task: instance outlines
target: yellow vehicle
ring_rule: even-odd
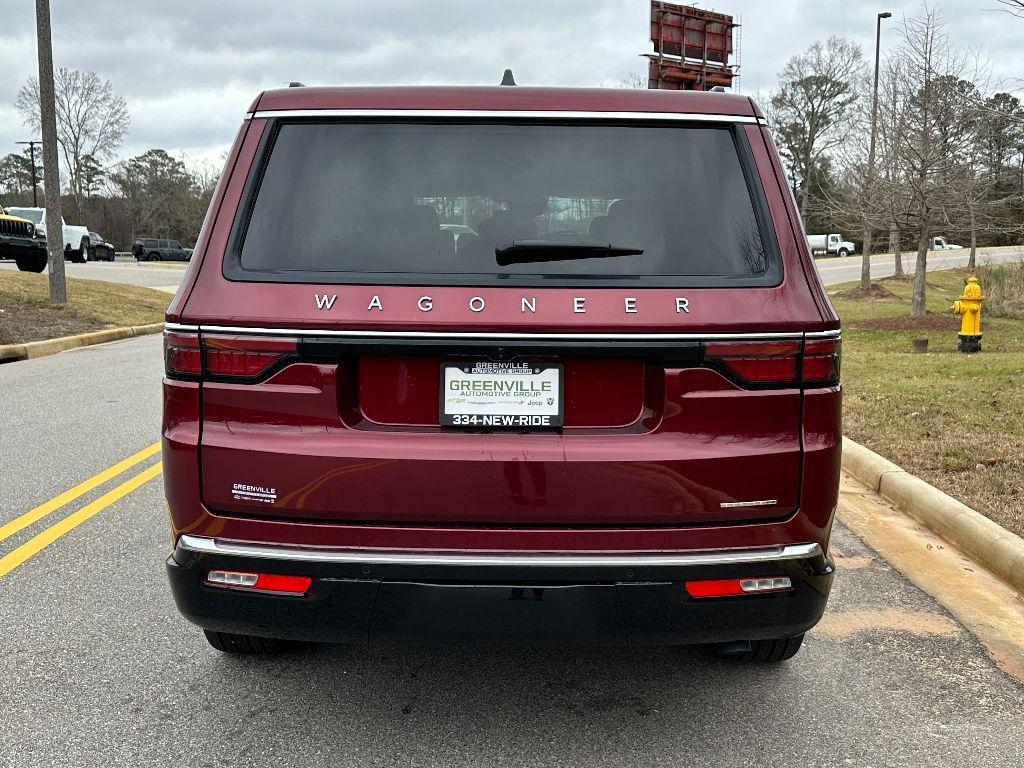
[[[46,238],[37,233],[35,226],[30,220],[8,214],[0,206],[0,258],[11,258],[15,260],[19,269],[23,271],[42,272],[47,264]]]

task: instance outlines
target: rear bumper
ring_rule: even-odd
[[[486,553],[478,554],[411,551],[328,550],[315,548],[285,548],[182,536],[166,567],[177,606],[187,619],[206,629],[296,640],[360,643],[397,640],[618,645],[668,645],[786,637],[805,632],[821,619],[835,570],[817,544],[673,553],[616,554]],[[314,580],[306,595],[298,597],[258,593],[205,585],[205,575],[211,568],[309,576]],[[686,580],[789,576],[794,589],[780,593],[724,598],[690,598],[683,585]]]

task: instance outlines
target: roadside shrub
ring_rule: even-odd
[[[980,266],[975,273],[982,287],[982,291],[986,298],[984,309],[990,315],[996,317],[1024,318],[1024,259],[1014,263]]]

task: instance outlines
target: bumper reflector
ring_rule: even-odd
[[[271,574],[217,570],[207,572],[206,583],[215,586],[229,587],[239,589],[268,592],[283,594],[301,595],[305,594],[311,584],[311,577]]]
[[[701,598],[722,597],[783,591],[791,589],[792,583],[790,577],[764,577],[760,578],[729,579],[688,581],[684,585],[690,597]]]

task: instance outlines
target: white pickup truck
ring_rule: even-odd
[[[82,263],[87,262],[89,258],[89,247],[90,241],[88,229],[84,226],[70,225],[62,220],[63,240],[63,249],[67,260]],[[45,208],[35,207],[15,207],[7,209],[10,215],[30,220],[35,226],[36,236],[46,236],[48,232]]]
[[[950,243],[943,237],[933,237],[932,244],[930,250],[962,250],[963,246],[956,244]]]
[[[813,255],[825,254],[842,257],[848,256],[855,252],[855,246],[853,242],[844,240],[841,234],[829,234],[825,235],[807,235],[807,244]]]

